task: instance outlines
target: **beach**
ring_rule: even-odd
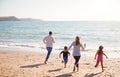
[[[21,51],[13,50],[15,51],[9,50],[0,50],[0,77],[119,77],[120,73],[120,58],[109,58],[109,56],[107,60],[104,56],[104,71],[103,73],[100,64],[96,69],[94,66],[96,62],[96,60],[94,60],[94,55],[93,57],[83,56],[82,54],[82,56],[79,63],[80,64],[79,71],[73,72],[72,69],[73,71],[74,60],[72,55],[69,56],[69,60],[67,64],[67,66],[65,69],[63,63],[61,63],[62,59],[63,58],[59,58],[59,54],[55,53],[52,53],[47,64],[44,64],[44,60],[46,55],[46,52],[40,53],[42,52],[38,52],[30,51],[32,52]]]
[[[108,21],[57,21],[0,21],[0,77],[119,77],[120,73],[120,39],[120,26],[120,22]],[[79,63],[80,63],[80,67],[78,72],[71,72],[73,71],[74,59],[72,55],[72,48],[70,51],[71,55],[67,64],[67,68],[64,68],[64,66],[62,62],[61,64],[62,58],[59,58],[59,54],[63,49],[64,46],[70,46],[73,41],[74,41],[76,36],[80,36],[81,42],[82,44],[86,44],[86,46],[85,51],[81,51],[82,56]],[[47,52],[45,44],[43,42],[43,38],[48,35],[49,30],[53,32],[53,36],[55,39],[55,43],[53,47],[52,53],[49,59],[47,64],[44,64],[45,57]],[[96,59],[95,61],[94,56],[100,45],[104,45],[104,52],[107,54],[108,58],[107,60],[104,56],[104,67],[105,71],[101,72],[102,70],[100,64],[96,69],[94,66],[96,63]]]
[[[120,77],[120,9],[120,1],[118,0],[61,0],[6,0],[0,0],[0,77]],[[60,59],[60,51],[62,55]],[[70,56],[68,57],[69,52]],[[79,65],[78,63],[79,60]],[[78,69],[79,66],[79,71]]]

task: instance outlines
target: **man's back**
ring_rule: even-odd
[[[43,41],[46,45],[46,47],[52,47],[54,42],[54,40],[52,36],[49,35],[47,36],[43,39]]]

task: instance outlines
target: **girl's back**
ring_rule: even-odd
[[[100,61],[104,60],[103,59],[103,51],[98,51],[98,56],[97,60]]]

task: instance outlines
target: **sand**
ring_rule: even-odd
[[[44,60],[46,53],[47,52],[42,53],[38,52],[33,52],[15,51],[16,50],[12,51],[7,50],[5,51],[0,51],[0,77],[120,77],[120,58],[111,58],[105,59],[104,57],[104,68],[105,70],[106,71],[102,72],[100,64],[97,68],[94,67],[96,60],[94,60],[94,56],[92,57],[82,56],[79,63],[80,63],[80,67],[78,72],[72,72],[74,63],[74,60],[72,56],[73,55],[69,56],[69,60],[66,68],[65,69],[62,62],[61,64],[62,58],[59,58],[57,53],[52,53],[47,64],[43,64]]]

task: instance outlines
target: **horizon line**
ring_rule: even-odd
[[[86,19],[65,19],[67,18],[63,19],[51,19],[53,18],[49,19],[44,19],[31,17],[23,17],[11,16],[0,16],[0,18],[3,17],[15,17],[19,19],[31,19],[36,20],[49,21],[102,21],[100,22],[105,21],[107,21],[120,22],[120,20],[106,20],[100,19],[102,20],[98,19],[88,19],[90,20]]]

